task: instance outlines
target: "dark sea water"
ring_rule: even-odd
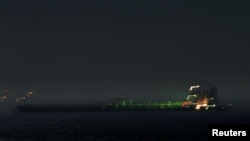
[[[197,140],[201,141],[207,139],[208,130],[207,126],[210,124],[250,124],[250,117],[247,111],[240,111],[232,109],[227,111],[166,111],[122,112],[94,112],[72,113],[21,113],[17,112],[1,115],[0,124],[0,141],[16,140],[33,141],[41,140],[42,141],[50,140],[73,141],[149,141],[164,141]]]

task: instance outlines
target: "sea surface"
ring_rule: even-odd
[[[208,125],[213,124],[250,124],[250,119],[249,112],[244,110],[240,111],[240,110],[231,109],[227,111],[158,111],[124,112],[94,112],[72,113],[26,113],[14,112],[0,115],[0,141],[12,141],[16,140],[21,141],[44,141],[48,140],[73,141],[163,141],[200,140],[198,141],[207,140],[208,133]]]

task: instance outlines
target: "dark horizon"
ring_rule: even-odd
[[[250,66],[248,61],[250,52],[249,43],[249,3],[245,2],[191,1],[123,1],[98,1],[94,0],[86,1],[40,0],[42,1],[0,1],[0,30],[0,63],[1,67],[0,74],[0,90],[8,89],[13,97],[22,95],[29,90],[33,90],[37,99],[46,102],[67,102],[72,103],[83,100],[102,100],[127,97],[145,100],[151,99],[160,100],[182,100],[186,95],[190,85],[200,83],[211,84],[218,88],[220,101],[227,103],[245,104],[250,98],[248,94],[250,81],[249,77]]]

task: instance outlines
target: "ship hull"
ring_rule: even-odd
[[[69,105],[71,106],[63,105],[45,105],[47,106],[41,105],[19,105],[15,107],[17,108],[17,110],[21,112],[30,113],[39,112],[39,113],[58,112],[100,112],[119,111],[198,111],[194,108],[177,107],[159,108],[140,107],[118,107],[120,108],[114,107],[105,107],[91,106],[87,106]],[[217,107],[206,109],[200,109],[199,111],[212,111],[210,110],[217,111],[223,111],[229,109],[229,107],[223,106],[217,106]]]

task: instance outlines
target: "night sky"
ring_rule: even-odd
[[[217,86],[221,101],[239,104],[250,99],[250,39],[250,4],[238,1],[214,1],[208,0],[186,1],[175,0],[171,1],[158,0],[145,0],[141,1],[131,0],[84,0],[80,1],[52,0],[18,1],[0,0],[0,89],[9,89],[9,94],[13,97],[25,94],[26,90],[33,90],[36,102],[47,102],[58,103],[62,102],[71,103],[106,100],[116,98],[131,98],[143,100],[184,100],[190,85],[200,83]]]

